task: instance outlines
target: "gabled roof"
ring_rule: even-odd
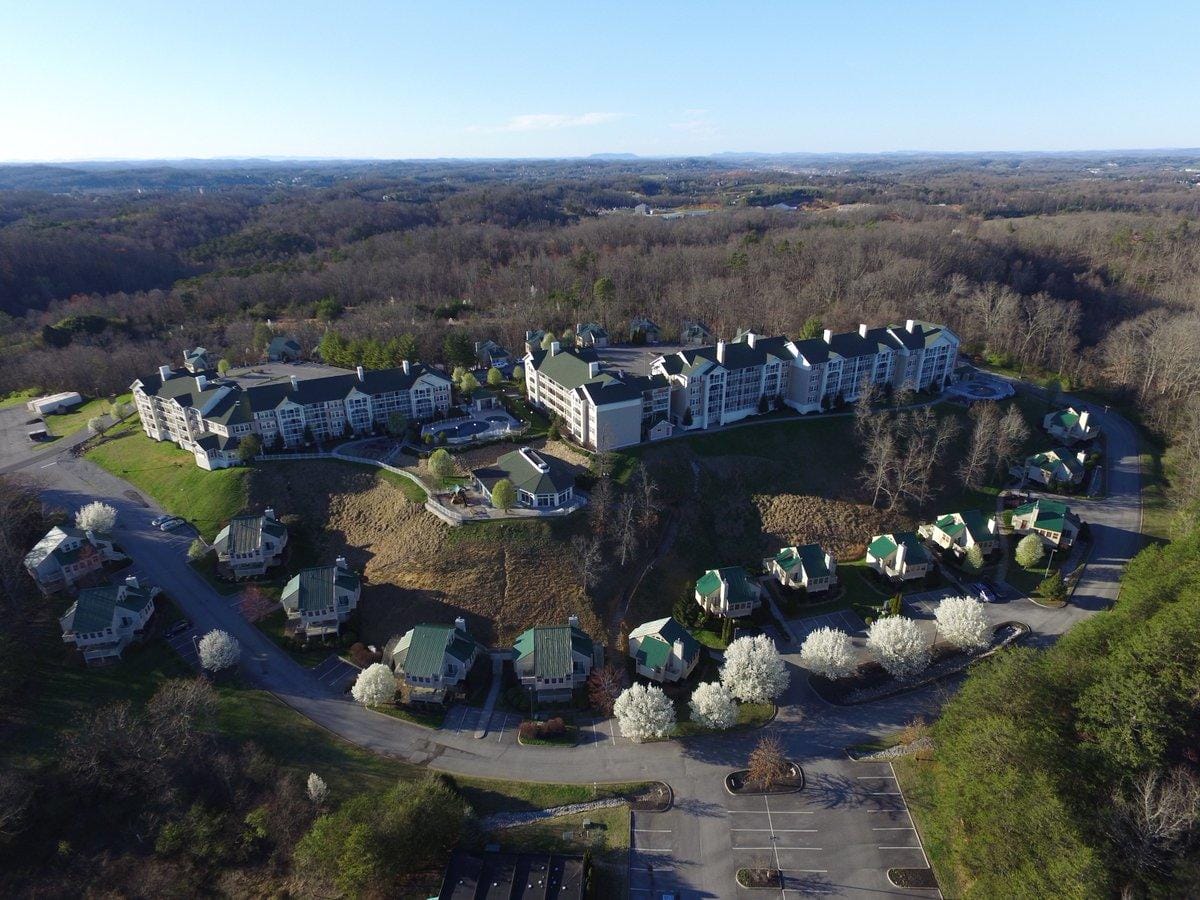
[[[1052,470],[1059,464],[1063,465],[1073,475],[1081,474],[1084,468],[1073,453],[1065,448],[1056,448],[1051,450],[1035,454],[1027,459],[1027,465],[1042,469]]]
[[[86,532],[73,526],[65,525],[59,525],[51,528],[47,533],[24,557],[24,562],[27,567],[36,567],[48,557],[54,555],[59,562],[63,564],[69,563],[78,555],[78,551],[67,551],[60,549],[63,543],[72,539],[89,542]]]
[[[888,329],[896,340],[906,348],[912,350],[927,348],[937,343],[946,336],[955,337],[951,331],[944,326],[917,320],[913,320],[913,331],[909,332],[903,325],[894,325]]]
[[[651,668],[662,667],[671,655],[675,641],[681,641],[683,646],[683,660],[690,661],[700,653],[700,645],[692,635],[673,617],[664,618],[645,623],[630,632],[630,638],[640,638],[641,641],[637,655],[637,661]]]
[[[912,532],[898,532],[889,534],[878,535],[873,539],[868,548],[869,552],[878,559],[885,559],[891,556],[901,544],[906,548],[905,557],[905,563],[922,562],[928,563],[930,559],[918,535]]]
[[[714,366],[719,366],[728,370],[734,370],[754,367],[777,361],[786,361],[792,358],[786,336],[756,337],[754,346],[749,345],[748,335],[743,335],[742,340],[724,343],[723,360],[718,360],[718,346],[708,346],[683,349],[672,355],[682,360],[678,367],[681,373],[692,374]],[[674,375],[673,366],[667,370]]]
[[[594,641],[576,625],[559,626],[539,626],[527,630],[518,637],[514,645],[517,661],[524,659],[534,653],[534,675],[539,678],[560,677],[570,677],[573,673],[573,652],[590,657],[594,654]]]
[[[1036,512],[1034,527],[1055,533],[1062,533],[1065,529],[1066,523],[1070,522],[1078,529],[1079,519],[1069,508],[1066,503],[1059,501],[1040,498],[1031,502],[1018,507],[1013,511],[1013,515],[1023,517]]]
[[[1049,421],[1065,429],[1072,429],[1079,423],[1080,415],[1072,408],[1060,410],[1048,414]]]
[[[937,528],[954,538],[965,532],[971,535],[972,540],[977,541],[988,537],[991,533],[988,528],[988,516],[979,510],[967,510],[965,511],[946,514],[938,518],[935,523]]]
[[[361,583],[358,575],[337,565],[329,565],[303,569],[288,581],[281,598],[281,602],[284,608],[290,611],[313,612],[335,607],[338,590],[353,592],[359,589]]]
[[[116,610],[121,609],[135,615],[140,614],[152,599],[150,590],[142,588],[134,588],[123,585],[108,585],[84,589],[79,594],[76,601],[62,618],[61,623],[64,630],[79,633],[97,632],[112,627]]]
[[[432,624],[419,624],[404,635],[396,649],[396,654],[404,653],[404,658],[401,667],[407,677],[431,677],[443,674],[446,657],[449,656],[464,666],[476,652],[485,649],[468,632],[454,625]]]
[[[731,566],[707,571],[696,583],[696,591],[707,599],[718,593],[722,584],[727,585],[727,600],[731,603],[752,602],[758,598],[758,592],[748,572],[742,566]]]
[[[807,577],[811,578],[824,577],[830,574],[826,561],[825,551],[817,544],[808,544],[799,546],[783,547],[774,558],[777,564],[786,571],[791,572],[797,565],[802,565]]]
[[[572,471],[564,462],[544,453],[523,448],[503,455],[491,466],[477,469],[472,472],[490,491],[497,481],[506,478],[518,489],[535,495],[562,492],[574,486],[575,477]]]
[[[576,332],[580,337],[589,334],[597,338],[608,338],[608,332],[599,323],[582,323]]]
[[[286,536],[286,527],[277,521],[262,515],[244,515],[235,517],[219,532],[213,546],[224,545],[228,553],[248,553],[261,549],[263,532],[277,538]]]
[[[299,342],[294,338],[283,336],[279,336],[272,339],[268,346],[268,352],[274,354],[285,350],[295,353],[299,353],[301,349]]]

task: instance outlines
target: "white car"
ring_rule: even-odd
[[[167,532],[187,524],[186,520],[180,517],[173,517],[168,518],[159,525],[160,530]]]
[[[150,524],[154,527],[158,527],[168,520],[175,517],[168,515],[162,515],[156,517],[152,519]]]

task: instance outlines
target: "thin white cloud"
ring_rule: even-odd
[[[680,121],[668,123],[668,127],[675,131],[701,137],[718,137],[721,129],[709,118],[707,109],[690,109],[683,111]]]
[[[479,125],[471,126],[466,130],[477,133],[523,132],[547,131],[603,125],[624,118],[625,114],[608,112],[588,112],[580,114],[524,114],[511,117],[508,121],[497,125]]]

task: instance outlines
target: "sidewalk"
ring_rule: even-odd
[[[504,659],[506,654],[502,653],[495,653],[491,656],[492,664],[492,679],[488,695],[483,706],[474,735],[476,739],[483,739],[488,733],[491,718],[499,693],[502,681]]]

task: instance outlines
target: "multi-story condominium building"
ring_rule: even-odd
[[[81,591],[76,601],[59,620],[64,642],[74,644],[83,654],[85,661],[89,664],[111,661],[120,658],[125,647],[143,631],[154,610],[154,597],[158,592],[157,588],[143,588],[136,577],[129,576],[123,584],[88,588]]]
[[[393,668],[404,686],[403,695],[406,703],[421,705],[440,705],[464,695],[468,677],[478,661],[487,657],[487,651],[469,632],[465,618],[456,618],[454,625],[421,624],[408,631],[399,641],[392,654]]]
[[[723,426],[785,405],[801,413],[822,412],[843,401],[854,402],[864,384],[871,383],[884,390],[942,390],[950,380],[957,360],[959,339],[946,327],[908,319],[904,326],[869,328],[864,324],[855,332],[835,334],[827,330],[822,337],[796,342],[781,336],[765,337],[749,331],[739,334],[734,341],[685,349],[653,360],[650,377],[635,377],[606,369],[593,350],[530,349],[525,360],[527,392],[531,403],[561,417],[576,440],[593,449],[606,450],[667,436],[675,429],[701,429]]]
[[[603,660],[603,648],[581,629],[577,616],[570,616],[566,626],[540,626],[528,629],[519,636],[514,645],[514,671],[521,685],[541,702],[565,702],[570,700],[575,688],[583,686],[594,666],[600,665]]]
[[[561,418],[576,441],[599,452],[640,443],[648,434],[652,427],[668,416],[671,387],[663,376],[630,376],[604,370],[594,350],[563,350],[557,341],[547,350],[530,351],[525,357],[526,387],[528,399],[533,405]]]
[[[425,420],[449,410],[451,402],[451,380],[438,370],[405,361],[401,368],[368,371],[359,366],[356,372],[301,379],[295,376],[275,382],[245,386],[234,380],[216,377],[212,372],[196,374],[160,367],[156,375],[137,379],[131,387],[144,432],[154,440],[170,440],[194,454],[198,466],[209,470],[238,464],[237,447],[240,439],[251,433],[259,434],[266,447],[292,447],[350,433],[365,433],[387,424],[389,416],[397,412],[410,420]]]
[[[361,595],[361,578],[350,570],[345,557],[338,557],[333,565],[322,566],[303,569],[289,580],[281,596],[281,604],[287,616],[286,629],[299,638],[339,634],[340,626],[356,608]]]
[[[100,570],[105,562],[124,558],[114,547],[111,538],[97,532],[64,525],[53,527],[24,558],[24,566],[45,594],[72,588],[89,574]]]
[[[234,517],[217,535],[213,544],[219,563],[230,571],[233,577],[238,578],[264,574],[268,568],[278,564],[283,550],[287,542],[287,528],[275,518],[274,509],[267,508],[263,515],[246,515]]]

